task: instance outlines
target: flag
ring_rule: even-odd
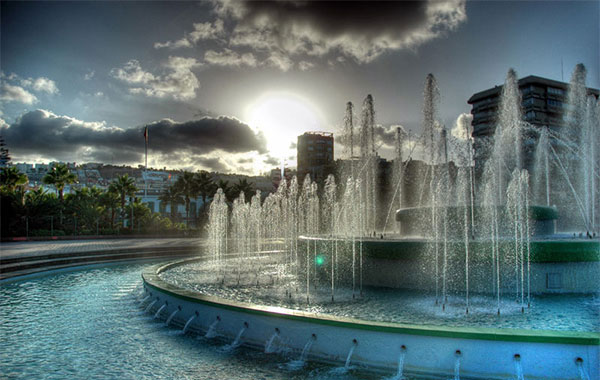
[[[148,142],[148,129],[147,125],[144,129],[144,137],[146,142]]]

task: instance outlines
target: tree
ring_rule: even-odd
[[[119,194],[120,200],[120,207],[123,214],[123,224],[125,220],[125,207],[126,197],[128,196],[133,197],[138,190],[138,189],[135,185],[135,180],[127,174],[118,177],[109,186],[109,191]]]
[[[17,168],[13,167],[5,167],[1,169],[0,176],[0,184],[4,187],[9,191],[15,191],[18,187],[23,185],[27,183],[28,179],[26,175],[20,172]]]
[[[236,196],[232,192],[232,188],[229,184],[229,181],[224,180],[220,179],[215,185],[216,189],[222,189],[223,193],[225,194],[226,198],[229,202],[233,202],[234,197],[235,197],[239,196],[239,192]]]
[[[177,206],[180,204],[184,203],[184,200],[174,187],[175,186],[171,186],[166,189],[163,192],[158,198],[158,200],[165,203],[170,205],[170,217],[172,222],[175,222]]]
[[[111,213],[110,214],[110,226],[111,230],[114,229],[114,222],[116,210],[119,206],[119,195],[116,190],[110,188],[102,194],[100,198],[100,204],[107,209],[110,209]]]
[[[85,187],[80,189],[76,189],[74,193],[65,195],[65,207],[66,213],[77,219],[77,225],[80,230],[91,232],[96,230],[98,226],[99,220],[106,208],[101,202],[103,191],[95,187]]]
[[[136,227],[137,227],[138,231],[145,230],[147,226],[151,223],[152,217],[151,219],[152,212],[146,204],[142,203],[139,198],[135,198],[133,202],[131,202],[127,205],[126,210],[127,214],[129,215],[133,213]]]
[[[207,171],[202,171],[196,174],[196,180],[198,187],[199,194],[202,199],[203,208],[206,208],[206,198],[212,196],[216,190],[216,187],[213,181],[212,177]]]
[[[6,147],[5,148],[6,144],[2,136],[0,136],[0,167],[6,167],[10,161],[11,159],[9,152],[9,151]]]
[[[29,220],[29,230],[43,229],[50,230],[51,224],[50,220],[60,209],[59,199],[58,201],[56,194],[47,192],[42,188],[41,187],[28,191],[25,195],[24,202],[23,213]]]
[[[61,204],[64,202],[64,196],[63,196],[65,185],[75,183],[77,178],[68,168],[65,164],[58,164],[47,174],[42,179],[43,183],[47,184],[52,185],[56,188]]]
[[[239,179],[237,183],[233,185],[232,190],[231,188],[232,195],[236,198],[243,192],[247,201],[250,201],[255,192],[254,184],[249,182],[245,178],[243,179]]]
[[[193,173],[188,172],[184,172],[177,180],[174,185],[175,191],[183,197],[185,202],[186,216],[186,226],[188,226],[190,206],[190,202],[191,198],[196,198],[199,193],[199,189],[198,184]]]

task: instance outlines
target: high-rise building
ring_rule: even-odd
[[[532,75],[519,79],[518,84],[522,97],[522,107],[524,120],[537,127],[547,126],[551,130],[558,132],[564,126],[563,115],[567,101],[568,83],[561,82]],[[476,159],[481,160],[481,156],[477,157],[479,144],[481,139],[493,135],[495,130],[498,107],[503,86],[496,86],[472,95],[468,102],[472,107],[471,113],[473,117],[472,125],[475,142]],[[535,141],[531,137],[524,139],[524,163],[526,167],[531,163],[531,151]],[[596,89],[588,88],[588,94],[598,97],[600,92]]]
[[[297,161],[298,177],[301,181],[307,174],[310,174],[312,179],[316,181],[323,180],[325,175],[325,168],[333,163],[334,151],[334,142],[333,133],[323,132],[307,132],[302,135],[298,136],[297,145]]]

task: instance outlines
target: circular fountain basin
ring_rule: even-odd
[[[312,360],[343,363],[348,357],[349,350],[353,349],[350,359],[352,363],[380,369],[393,370],[397,368],[400,356],[404,354],[404,372],[418,376],[452,376],[458,349],[461,353],[461,376],[479,378],[506,378],[515,375],[515,354],[519,355],[524,374],[528,378],[565,379],[578,377],[579,364],[593,378],[599,373],[600,335],[597,328],[591,331],[558,331],[523,329],[432,325],[378,321],[324,313],[317,305],[309,311],[272,304],[250,303],[203,293],[168,282],[162,277],[167,271],[201,262],[193,259],[180,261],[146,270],[143,274],[145,292],[155,306],[148,311],[155,312],[164,305],[163,316],[181,307],[174,320],[182,326],[196,314],[188,329],[205,334],[212,324],[223,338],[234,340],[244,328],[240,341],[245,345],[264,350],[273,336],[277,334],[278,348],[294,352],[300,357],[302,350],[312,341],[307,357]],[[582,365],[575,362],[577,358],[583,359]],[[360,309],[361,303],[357,302],[352,305]]]

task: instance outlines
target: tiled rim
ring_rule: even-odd
[[[540,330],[530,330],[454,327],[427,326],[369,321],[311,313],[279,307],[267,306],[239,302],[202,294],[177,287],[162,280],[159,276],[161,272],[174,267],[202,260],[197,258],[181,260],[164,265],[153,266],[145,270],[142,274],[143,281],[146,285],[170,296],[190,302],[211,306],[223,309],[268,317],[283,318],[300,322],[326,325],[343,328],[366,330],[389,333],[477,340],[540,343],[569,344],[595,346],[600,345],[600,333],[590,332],[571,332]]]

